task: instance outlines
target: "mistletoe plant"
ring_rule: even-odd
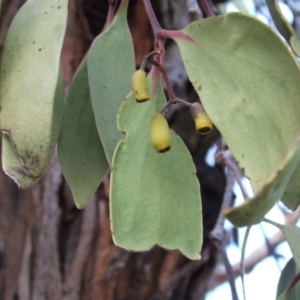
[[[149,0],[143,0],[155,37],[154,50],[145,57],[140,69],[136,72],[133,44],[127,21],[128,0],[122,0],[118,7],[112,0],[104,30],[96,39],[76,72],[64,101],[62,76],[60,70],[60,57],[66,26],[68,0],[28,0],[18,12],[9,29],[3,51],[0,82],[2,149],[3,170],[22,188],[28,188],[40,178],[47,167],[57,143],[59,161],[78,208],[85,207],[107,172],[111,169],[110,198],[110,216],[114,242],[125,249],[144,252],[156,244],[171,250],[178,249],[188,258],[199,259],[202,245],[202,214],[200,190],[195,168],[189,152],[180,137],[168,127],[164,115],[170,106],[179,102],[191,107],[191,118],[195,118],[195,126],[200,133],[209,133],[213,125],[218,128],[235,158],[251,182],[255,195],[239,207],[229,208],[224,214],[235,226],[247,226],[260,222],[275,203],[280,199],[292,210],[299,205],[300,190],[298,186],[300,151],[300,77],[299,64],[295,56],[299,54],[299,39],[280,12],[277,2],[267,1],[274,20],[291,49],[276,32],[252,16],[236,13],[215,17],[206,2],[202,1],[204,13],[208,17],[192,23],[183,29],[174,31],[161,28],[154,14]],[[177,43],[189,78],[201,101],[192,104],[176,97],[164,66],[165,42],[168,38]],[[145,65],[151,65],[150,73],[146,74]],[[297,227],[293,236],[300,234]]]

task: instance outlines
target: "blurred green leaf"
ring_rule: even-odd
[[[128,1],[123,1],[120,5],[118,11],[113,20],[100,35],[96,38],[91,47],[88,57],[88,72],[91,98],[97,127],[104,149],[109,164],[111,164],[113,154],[117,144],[121,138],[121,134],[118,130],[116,120],[119,106],[131,89],[131,77],[135,69],[135,62],[132,38],[127,23],[127,9]]]
[[[296,169],[288,183],[287,187],[283,196],[281,200],[288,208],[292,210],[296,210],[300,203],[300,191],[299,187],[300,177],[300,166],[299,163]]]
[[[71,84],[66,100],[66,105],[64,121],[58,143],[58,154],[63,173],[72,192],[76,206],[81,209],[86,205],[98,187],[109,168],[96,126],[89,93],[87,65],[87,61],[85,58],[81,65],[78,69]]]
[[[285,39],[290,46],[296,56],[300,57],[300,41],[297,35],[297,34],[293,28],[286,19],[281,11],[279,4],[277,0],[266,0],[266,3],[268,7],[269,11],[274,22],[276,27],[280,33]]]
[[[59,132],[63,111],[63,85],[59,76],[60,54],[66,26],[68,0],[63,0],[59,2],[42,0],[32,0],[25,3],[18,12],[9,28],[4,46],[1,70],[0,86],[1,114],[1,131],[8,136],[3,138],[3,167],[6,173],[11,177],[23,188],[28,187],[40,177],[50,161]]]
[[[293,258],[291,258],[287,263],[283,270],[282,270],[279,281],[277,287],[277,300],[296,300],[300,299],[300,286],[299,281],[287,294],[286,290],[289,286],[295,277],[299,272],[299,270],[297,267]]]
[[[283,232],[289,245],[293,255],[295,262],[297,265],[298,269],[300,269],[300,250],[299,246],[300,236],[300,228],[296,226],[290,226],[284,225],[280,227]]]
[[[230,149],[250,180],[258,199],[252,207],[250,201],[242,207],[239,226],[249,225],[258,222],[281,196],[299,158],[295,141],[300,131],[300,73],[297,61],[277,34],[257,19],[250,16],[237,13],[233,13],[225,16],[210,18],[193,23],[181,31],[174,32],[174,39],[178,45],[189,77],[206,111],[227,142]],[[251,216],[242,222],[245,205],[250,205]],[[275,179],[277,170],[283,172],[279,179]],[[259,210],[254,208],[257,203],[261,203]]]
[[[199,259],[202,242],[202,213],[199,184],[196,175],[196,170],[190,155],[183,142],[176,134],[172,131],[172,147],[170,151],[165,153],[157,153],[150,143],[149,128],[150,119],[165,103],[165,98],[161,83],[157,86],[155,75],[151,73],[149,83],[152,87],[151,100],[143,103],[137,103],[131,92],[121,107],[118,123],[120,131],[124,133],[124,137],[118,145],[113,158],[113,162],[111,182],[111,197],[110,208],[113,236],[115,244],[129,250],[144,251],[149,249],[156,244],[169,250],[179,249],[186,257],[193,259]]]

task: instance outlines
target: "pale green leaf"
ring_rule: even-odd
[[[297,60],[275,32],[258,20],[250,16],[237,13],[233,13],[225,16],[210,18],[193,23],[181,31],[174,32],[174,39],[178,44],[189,77],[202,102],[206,111],[227,142],[233,154],[245,172],[246,176],[250,178],[253,189],[260,199],[256,203],[260,202],[260,215],[252,219],[248,218],[245,225],[249,225],[258,221],[282,195],[289,178],[294,169],[293,164],[297,164],[298,154],[293,155],[293,148],[297,136],[300,130],[300,74]],[[278,168],[284,173],[279,180],[275,179]],[[284,171],[284,164],[289,168]],[[277,186],[271,187],[271,182]]]
[[[3,150],[3,163],[6,173],[10,174],[21,187],[28,187],[30,181],[34,182],[40,177],[50,161],[58,135],[63,111],[63,87],[59,78],[60,55],[66,24],[68,1],[64,0],[32,0],[26,2],[17,13],[9,29],[4,46],[1,70],[0,86],[1,112],[1,129],[9,138],[4,138],[4,145],[8,145],[10,138],[11,146]]]
[[[300,41],[294,29],[289,23],[286,19],[281,11],[278,1],[279,0],[266,0],[266,5],[267,3],[268,8],[276,27],[281,34],[290,45],[292,50],[293,50],[294,54],[300,57]]]
[[[23,189],[27,188],[31,186],[39,179],[41,175],[35,176],[25,167],[23,161],[17,155],[18,151],[12,141],[11,136],[9,131],[2,130],[2,167],[4,172],[15,181],[18,186]],[[54,151],[61,127],[63,117],[64,109],[63,92],[64,88],[64,84],[61,71],[60,71],[58,76],[58,80],[54,97],[53,108],[54,108],[53,113],[50,131],[51,129],[50,143],[48,147],[48,151],[47,162],[49,163]],[[32,156],[32,163],[38,160],[38,156]]]
[[[93,108],[97,127],[104,149],[109,164],[111,164],[113,154],[117,144],[121,138],[121,134],[118,130],[116,120],[119,106],[131,89],[131,77],[135,69],[135,64],[133,44],[132,39],[127,22],[127,1],[123,1],[120,5],[119,9],[112,22],[106,27],[105,31],[96,38],[91,47],[88,57],[88,68],[90,91]]]
[[[178,249],[186,256],[192,259],[199,259],[202,242],[202,214],[199,184],[196,175],[196,170],[190,155],[183,142],[176,134],[172,131],[172,147],[170,151],[165,153],[157,153],[150,143],[149,128],[150,118],[166,103],[161,83],[158,84],[154,81],[151,100],[143,103],[137,103],[131,93],[122,105],[119,117],[119,130],[124,133],[124,138],[118,145],[113,158],[110,198],[110,210],[113,236],[115,244],[129,250],[144,251],[149,249],[156,244],[169,250]]]
[[[293,258],[291,258],[287,263],[281,273],[279,281],[277,287],[277,300],[298,300],[300,297],[300,283],[297,283],[287,294],[286,290],[291,283],[295,277],[299,272],[299,270],[297,267]]]
[[[109,168],[99,136],[96,126],[90,98],[88,82],[87,62],[85,58],[81,65],[77,71],[71,84],[66,100],[66,105],[64,121],[58,143],[58,155],[61,167],[64,175],[73,195],[75,203],[78,208],[83,208],[91,198],[107,172]]]
[[[256,223],[260,222],[268,211],[273,207],[277,200],[281,198],[285,190],[286,186],[298,163],[300,159],[300,135],[296,142],[279,168],[267,181],[263,187],[256,194],[253,198],[245,202],[240,206],[227,209],[223,214],[236,226],[247,226]]]

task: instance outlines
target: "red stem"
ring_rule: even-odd
[[[175,94],[172,86],[167,73],[162,63],[155,61],[157,60],[150,59],[149,61],[156,67],[159,69],[163,77],[163,79],[165,83],[169,99],[171,101],[176,99],[176,95]],[[160,58],[159,58],[160,60],[162,59]]]
[[[102,30],[102,33],[106,28],[112,21],[115,13],[116,7],[116,5],[112,6],[113,5],[109,5],[109,8],[106,21]]]
[[[207,18],[215,16],[214,12],[212,10],[207,0],[198,0],[199,5],[201,9],[205,14]]]
[[[143,0],[143,1],[146,11],[148,17],[153,30],[155,37],[160,29],[161,31],[161,27],[154,13],[150,0]]]

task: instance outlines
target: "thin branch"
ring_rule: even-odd
[[[231,291],[232,296],[232,300],[238,300],[238,297],[235,284],[235,278],[232,265],[231,264],[228,258],[225,247],[224,240],[225,239],[221,240],[214,240],[215,245],[218,247],[220,253],[226,270],[227,276]]]
[[[261,247],[251,253],[245,260],[245,273],[251,272],[254,267],[260,262],[269,256],[269,252],[265,244],[261,246]],[[209,290],[213,289],[219,285],[227,281],[227,274],[226,269],[222,268],[216,268],[213,275],[209,285]],[[284,235],[280,229],[278,232],[272,236],[269,240],[270,246],[275,247],[281,243],[286,240]],[[291,225],[295,224],[298,220],[300,215],[300,207],[293,213],[289,214],[285,221],[285,225]],[[239,262],[233,266],[234,277],[236,278],[240,276],[242,272],[241,267]]]
[[[106,29],[106,28],[112,21],[113,20],[116,9],[116,5],[112,6],[114,5],[109,5],[109,8],[106,21],[103,27],[102,32]]]
[[[150,0],[143,0],[143,1],[146,11],[148,17],[153,30],[155,36],[161,28],[160,24],[159,24],[157,19],[154,13]]]
[[[207,18],[211,17],[215,16],[215,15],[211,8],[209,2],[208,4],[208,0],[198,0],[198,3],[201,9],[205,14]]]
[[[149,59],[149,63],[150,62],[159,69],[163,77],[166,87],[169,99],[175,99],[176,97],[175,93],[172,86],[169,78],[165,68],[163,65],[152,59]]]
[[[141,70],[145,70],[146,65],[149,61],[151,59],[156,55],[162,55],[166,52],[165,51],[164,49],[155,49],[155,50],[146,55],[143,60],[140,67]]]
[[[233,157],[230,151],[229,150],[227,151],[219,151],[216,155],[216,159],[218,164],[225,166],[226,166],[234,172],[236,180],[239,186],[244,199],[245,200],[249,198],[249,197],[246,191],[242,182],[241,177],[240,171],[237,165],[233,159]]]
[[[175,99],[171,99],[171,101],[175,104],[178,102],[184,104],[186,106],[191,107],[192,105],[193,104],[182,99],[176,97]]]
[[[224,231],[223,227],[225,218],[223,214],[224,210],[225,210],[231,206],[233,192],[232,191],[234,185],[235,179],[235,174],[233,170],[232,169],[228,169],[226,175],[226,185],[224,194],[223,198],[223,202],[219,217],[218,218],[217,222],[212,232],[211,231],[211,236],[212,238],[222,240],[222,239],[224,235]]]

